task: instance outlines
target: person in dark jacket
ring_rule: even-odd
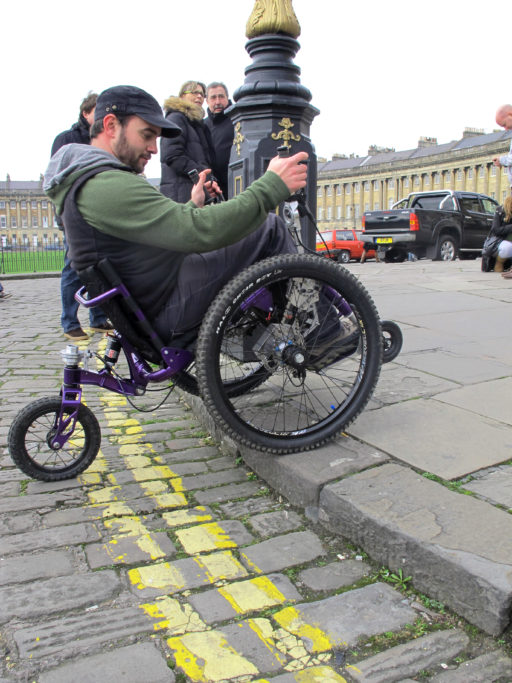
[[[160,191],[166,196],[182,203],[188,202],[193,184],[188,173],[194,169],[199,172],[208,168],[213,170],[215,163],[215,157],[209,129],[205,127],[203,105],[206,94],[206,87],[203,83],[196,81],[188,81],[182,85],[178,97],[170,97],[164,102],[165,118],[181,128],[182,134],[172,138],[162,138],[160,146],[161,176]]]
[[[505,264],[507,260],[512,258],[512,196],[508,195],[504,201],[503,206],[498,207],[493,218],[490,236],[495,236],[500,239],[495,247],[495,253],[496,261],[494,267],[494,272],[499,272],[503,273]],[[506,273],[509,278],[512,276]]]
[[[65,250],[64,265],[61,276],[61,300],[62,304],[61,323],[65,336],[73,341],[85,340],[89,338],[82,328],[77,315],[79,305],[74,298],[75,293],[79,290],[82,284],[78,276],[71,266],[69,258],[67,245],[64,239]],[[97,98],[97,94],[90,92],[81,103],[78,121],[69,129],[57,135],[52,145],[51,152],[51,157],[64,145],[73,143],[90,144],[90,127],[94,121],[94,116]],[[93,331],[107,331],[113,329],[100,307],[94,307],[89,310],[90,325]]]
[[[212,141],[215,153],[215,161],[213,171],[224,196],[227,200],[229,194],[228,187],[228,172],[231,149],[233,145],[234,133],[234,127],[230,117],[224,112],[231,104],[226,86],[220,82],[212,82],[207,87],[206,97],[207,107],[207,118],[205,122],[211,133]]]

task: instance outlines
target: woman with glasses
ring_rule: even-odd
[[[181,135],[174,138],[161,138],[160,159],[162,168],[160,190],[166,196],[180,202],[188,202],[193,184],[188,174],[192,170],[200,171],[206,168],[211,168],[215,161],[214,152],[210,132],[203,122],[204,115],[203,104],[206,94],[206,87],[203,83],[196,81],[187,81],[181,86],[178,97],[172,96],[165,100],[164,109],[166,118],[180,127],[182,131]]]

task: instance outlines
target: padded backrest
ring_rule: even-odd
[[[101,303],[101,307],[117,331],[127,338],[130,343],[136,348],[147,361],[158,364],[162,364],[162,358],[160,350],[164,345],[146,318],[135,300],[127,291],[125,296],[119,294]],[[97,264],[76,272],[86,288],[89,299],[95,298],[117,286],[121,285],[122,281],[108,260],[103,258]]]

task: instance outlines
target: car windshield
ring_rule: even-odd
[[[323,243],[323,241],[332,241],[332,231],[328,231],[326,232],[322,232],[316,236],[316,242],[319,243]]]

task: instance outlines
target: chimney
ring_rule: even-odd
[[[466,127],[463,132],[463,139],[467,138],[476,137],[484,134],[484,129],[482,129]]]
[[[438,144],[437,139],[438,138],[432,137],[421,136],[419,139],[418,143],[418,147],[419,149],[428,147],[435,146]]]

